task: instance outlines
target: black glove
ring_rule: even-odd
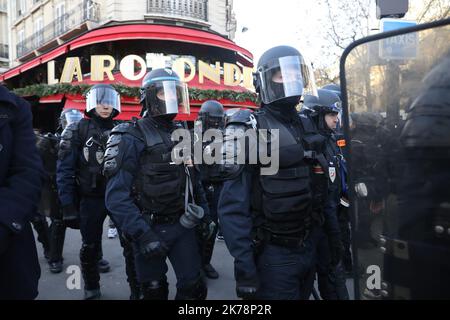
[[[10,230],[2,225],[0,225],[0,256],[4,253],[5,253],[9,246],[12,238],[12,234],[11,234]]]
[[[334,236],[329,236],[329,240],[330,254],[331,260],[330,262],[332,267],[336,267],[339,263],[343,257],[344,249],[341,239],[339,235],[332,235]]]
[[[202,234],[203,239],[209,240],[212,236],[214,233],[216,228],[216,224],[209,216],[205,216],[205,217],[202,222],[201,226]]]
[[[80,229],[80,218],[78,210],[76,209],[74,205],[70,204],[69,205],[63,206],[62,209],[63,216],[63,220],[67,228],[68,227],[74,229]]]
[[[167,254],[169,249],[162,239],[159,238],[157,234],[152,231],[147,231],[137,240],[137,244],[139,248],[141,254],[147,259],[158,257],[165,257]]]

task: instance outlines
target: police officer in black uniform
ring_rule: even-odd
[[[384,119],[379,113],[373,112],[350,113],[350,129],[352,138],[350,142],[352,153],[352,162],[359,164],[354,167],[354,175],[358,178],[354,186],[356,193],[356,199],[355,203],[358,221],[358,227],[352,236],[361,248],[374,249],[378,244],[378,235],[381,230],[377,230],[381,224],[384,211],[386,198],[389,193],[389,156],[385,151],[388,140],[388,136],[384,124]]]
[[[167,269],[166,258],[169,258],[177,277],[177,288],[176,299],[206,299],[207,289],[201,273],[201,262],[195,229],[205,214],[209,214],[206,199],[199,180],[195,179],[193,167],[184,166],[184,161],[179,162],[171,156],[175,146],[172,136],[174,131],[183,128],[173,121],[177,113],[189,113],[189,107],[187,86],[179,80],[178,75],[170,69],[155,69],[148,73],[143,80],[142,90],[143,118],[137,121],[120,125],[114,129],[108,143],[104,169],[105,174],[109,177],[106,194],[106,203],[115,220],[116,224],[134,245],[137,276],[142,289],[143,299],[168,300]],[[192,136],[187,129],[187,140]],[[196,205],[192,205],[194,192]]]
[[[221,170],[222,166],[218,163],[208,164],[203,163],[200,165],[196,166],[200,174],[200,178],[208,201],[210,215],[213,223],[208,223],[202,228],[200,228],[200,236],[202,263],[203,270],[208,278],[212,279],[216,279],[220,276],[211,264],[211,260],[218,228],[217,209],[217,205],[222,185],[223,178],[223,174]],[[202,104],[199,113],[194,132],[195,137],[194,142],[197,138],[196,131],[199,130],[203,133],[209,130],[216,130],[220,137],[224,127],[224,110],[223,106],[220,102],[213,100],[208,100]],[[223,142],[212,139],[202,143],[202,150],[214,157],[215,149],[210,147],[212,143],[220,144]],[[210,226],[213,230],[208,230]]]
[[[307,114],[312,118],[320,134],[326,138],[325,150],[324,153],[329,165],[329,192],[327,200],[323,210],[327,211],[324,215],[334,215],[338,221],[338,212],[344,192],[346,182],[345,169],[345,163],[342,152],[337,144],[337,138],[335,134],[341,111],[341,101],[338,95],[331,91],[319,89],[318,96],[306,96],[304,100],[304,109],[301,114]],[[320,228],[320,239],[317,248],[317,257],[316,270],[313,271],[310,278],[310,288],[306,297],[308,297],[313,285],[314,274],[317,272],[318,278],[318,287],[322,298],[326,300],[348,300],[349,298],[347,289],[345,283],[345,277],[340,259],[342,255],[343,247],[341,239],[337,240],[328,237],[325,228]],[[331,256],[331,254],[338,252],[338,256]],[[335,247],[335,250],[330,250],[330,247]],[[342,235],[344,230],[340,230]]]
[[[325,139],[316,131],[309,117],[299,117],[296,108],[303,94],[313,91],[315,86],[310,65],[305,62],[301,54],[294,47],[280,46],[271,49],[264,53],[258,63],[255,87],[262,100],[262,109],[253,115],[244,109],[234,114],[228,122],[225,132],[225,147],[226,157],[224,166],[229,178],[224,183],[219,202],[219,218],[227,246],[235,261],[235,276],[237,284],[237,296],[246,299],[256,298],[265,299],[301,299],[301,288],[306,276],[315,263],[315,251],[318,225],[322,223],[324,218],[316,214],[323,211],[316,208],[326,199],[328,166],[322,152]],[[244,129],[254,127],[259,133],[261,129],[269,129],[273,131],[266,136],[270,146],[278,139],[280,147],[272,152],[274,158],[279,153],[279,171],[271,175],[263,174],[264,165],[243,165],[230,161],[229,151],[235,154],[247,148],[233,142],[238,134],[235,129]],[[339,232],[335,216],[325,217],[326,224],[333,226],[331,236],[338,237]],[[266,143],[257,143],[250,141],[247,146],[265,147]],[[250,156],[252,151],[248,150]]]
[[[449,111],[450,91],[450,52],[423,78],[417,97],[408,109],[406,122],[400,134],[401,157],[397,159],[404,168],[404,172],[398,184],[398,208],[391,211],[391,216],[386,218],[391,227],[385,229],[380,240],[380,248],[383,255],[382,294],[385,299],[450,299],[450,216],[450,176],[448,168],[450,157],[450,115]]]
[[[120,112],[120,96],[111,85],[98,84],[92,87],[86,95],[86,118],[70,125],[62,132],[57,169],[57,179],[58,191],[63,213],[63,218],[67,226],[75,226],[79,223],[83,243],[80,252],[81,267],[85,285],[85,299],[98,299],[101,295],[99,282],[100,281],[98,263],[102,255],[101,243],[103,227],[103,223],[108,213],[105,204],[104,193],[105,195],[106,179],[102,175],[102,169],[107,140],[112,129],[117,123],[113,120]],[[126,242],[120,241],[123,247],[127,274],[132,294],[130,298],[136,298],[139,294],[133,271],[132,249]]]
[[[49,247],[49,265],[51,273],[60,273],[63,269],[63,261],[62,254],[64,243],[66,227],[63,220],[61,208],[59,202],[56,180],[56,166],[58,155],[59,145],[61,137],[61,132],[70,124],[80,121],[83,117],[82,113],[75,109],[66,109],[61,112],[59,120],[59,127],[55,134],[51,133],[41,134],[37,134],[37,147],[42,159],[47,176],[43,186],[40,207],[40,211],[43,212],[48,210],[51,223],[49,232],[50,236]]]

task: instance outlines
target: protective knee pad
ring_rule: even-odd
[[[168,300],[168,284],[165,280],[163,281],[150,281],[152,282],[142,284],[141,287],[142,299],[145,300]]]
[[[185,284],[184,286],[177,289],[177,293],[175,299],[176,300],[205,300],[207,296],[207,287],[203,278],[199,277],[198,279],[190,283]]]

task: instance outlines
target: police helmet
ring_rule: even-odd
[[[288,46],[277,46],[265,52],[261,57],[257,66],[257,71],[254,77],[254,83],[256,90],[260,95],[263,103],[268,104],[288,99],[299,102],[302,96],[306,94],[315,95],[317,94],[315,82],[311,64],[307,62],[299,51],[292,47]]]
[[[303,102],[304,106],[317,112],[322,114],[333,113],[340,114],[342,110],[340,97],[335,93],[331,91],[323,89],[317,89],[318,96],[305,95]]]
[[[322,87],[322,89],[328,90],[333,92],[338,95],[341,100],[342,100],[341,89],[339,85],[332,83],[327,85],[326,85]]]
[[[223,106],[220,102],[213,100],[208,100],[203,103],[200,109],[198,116],[198,120],[202,122],[202,127],[206,130],[210,128],[222,128],[224,125],[224,115],[225,115]]]
[[[59,120],[60,127],[61,127],[63,131],[66,127],[72,123],[75,123],[79,121],[83,118],[83,115],[79,110],[75,109],[64,109],[61,113]]]
[[[155,117],[167,115],[190,114],[188,89],[186,84],[180,81],[179,76],[172,70],[168,68],[161,68],[150,71],[144,78],[141,89],[141,102],[143,106],[143,113],[147,110],[148,116]]]
[[[113,110],[110,117],[113,118],[117,116],[121,111],[121,107],[120,96],[118,92],[110,85],[104,84],[97,84],[90,89],[86,95],[86,109],[85,113],[89,116],[92,116],[98,106],[102,106],[111,107]]]

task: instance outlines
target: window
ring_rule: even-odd
[[[17,55],[20,56],[25,52],[25,44],[24,46],[25,34],[24,29],[22,29],[17,32]]]
[[[55,8],[55,34],[56,36],[60,35],[66,31],[66,25],[65,4],[63,3],[59,3]]]
[[[17,0],[17,6],[16,4],[17,10],[17,16],[18,18],[24,15],[26,11],[26,0]]]
[[[43,44],[44,40],[43,25],[43,19],[41,16],[34,21],[34,46],[37,47]]]

